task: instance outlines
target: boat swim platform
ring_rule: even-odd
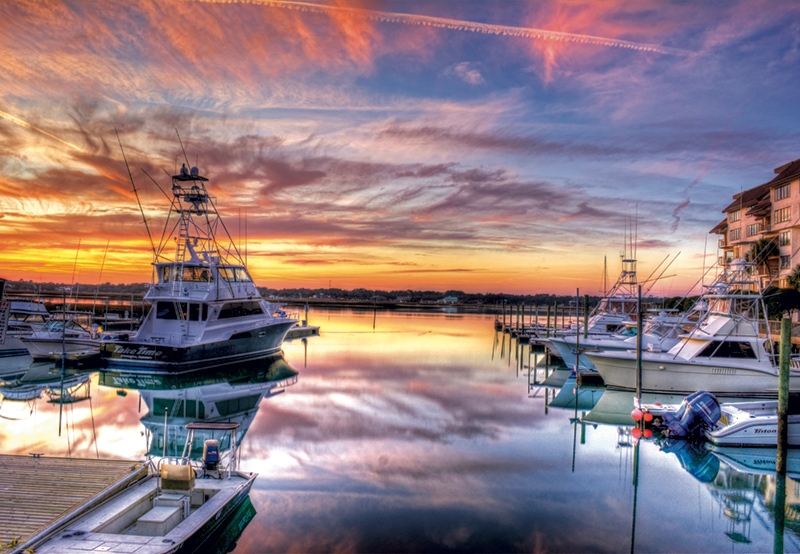
[[[31,541],[37,541],[59,531],[79,517],[131,484],[147,476],[148,468],[146,462],[136,461],[62,458],[40,455],[0,455],[0,554],[19,551],[26,548]]]

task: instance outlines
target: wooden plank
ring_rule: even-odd
[[[22,542],[51,525],[70,512],[116,484],[136,470],[142,468],[143,463],[121,460],[100,460],[0,455],[0,552],[5,552],[12,548],[12,543]]]

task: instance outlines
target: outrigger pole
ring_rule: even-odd
[[[133,191],[136,197],[148,236],[154,256],[155,261],[157,258],[156,250],[145,215],[138,193],[138,189],[136,187],[124,152],[118,132],[115,127],[115,133],[118,139],[121,151],[132,186]]]

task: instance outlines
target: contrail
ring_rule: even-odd
[[[84,152],[81,148],[54,135],[7,113],[0,110],[0,117],[4,118],[21,126],[31,129],[60,142],[80,152]]]
[[[332,12],[341,12],[375,21],[435,27],[461,31],[526,38],[588,44],[650,52],[668,55],[692,55],[690,51],[650,44],[571,33],[544,30],[540,29],[480,23],[429,16],[397,13],[372,10],[284,0],[192,0],[210,3],[238,3],[255,4],[278,8],[321,14]]]

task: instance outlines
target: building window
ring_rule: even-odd
[[[791,231],[787,230],[788,231],[784,231],[779,234],[779,246],[786,246],[791,244]]]
[[[791,217],[791,207],[787,206],[787,207],[776,210],[774,212],[773,222],[777,224],[782,223],[788,221]]]
[[[758,234],[758,224],[749,224],[746,231],[748,237],[751,237]]]
[[[739,221],[741,216],[741,210],[737,210],[729,213],[729,222],[732,222]]]
[[[741,240],[740,239],[741,235],[741,230],[740,228],[736,228],[729,231],[729,237],[731,241]]]
[[[774,189],[774,200],[776,201],[784,199],[790,197],[791,188],[791,184],[786,184]]]
[[[780,269],[787,269],[791,267],[791,255],[784,255],[780,256]]]

